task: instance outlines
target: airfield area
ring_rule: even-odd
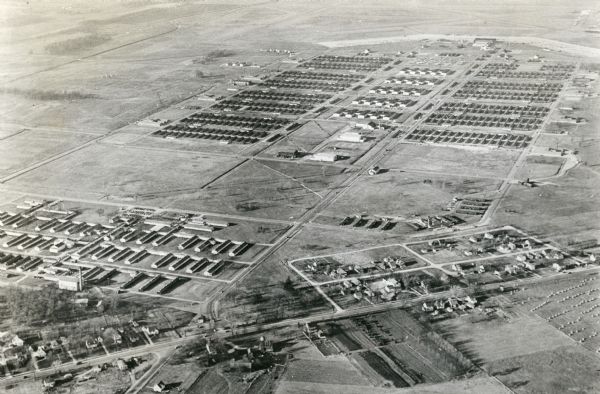
[[[538,2],[513,0],[491,3],[479,0],[418,2],[372,1],[68,1],[24,2],[9,0],[0,5],[0,98],[0,392],[10,394],[51,393],[358,393],[600,393],[600,7],[588,0]]]

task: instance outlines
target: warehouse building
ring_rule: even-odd
[[[309,157],[309,160],[313,161],[330,162],[334,162],[340,159],[340,156],[334,152],[319,152],[314,154]]]
[[[59,289],[78,292],[82,290],[83,288],[82,278],[79,276],[62,276],[58,278],[58,285]]]
[[[365,141],[365,137],[361,134],[356,132],[344,132],[339,135],[337,139],[338,141],[351,142],[359,143]]]

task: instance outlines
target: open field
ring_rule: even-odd
[[[473,194],[486,196],[486,192],[493,192],[499,187],[499,181],[495,179],[489,179],[449,176],[432,173],[414,173],[391,170],[371,177],[363,177],[334,202],[323,214],[338,217],[342,219],[346,216],[360,214],[378,215],[408,219],[414,216],[442,214],[445,208],[455,196],[467,196]]]
[[[558,157],[532,156],[528,156],[527,159],[526,164],[517,175],[520,179],[535,179],[551,177],[557,174],[565,159]]]
[[[596,191],[600,185],[600,175],[589,167],[573,168],[565,176],[552,180],[552,184],[545,184],[535,188],[527,188],[519,185],[515,185],[511,187],[506,197],[501,203],[496,215],[493,220],[497,223],[510,223],[518,227],[525,228],[530,231],[544,233],[549,237],[565,235],[572,230],[578,232],[595,228],[600,214],[598,207],[599,196]]]
[[[492,362],[488,368],[490,374],[494,376],[506,386],[514,392],[519,393],[542,392],[546,393],[576,391],[589,393],[596,392],[600,389],[600,380],[597,375],[597,371],[600,366],[600,362],[597,356],[573,346],[565,346],[547,350],[543,350],[536,353],[508,358]]]
[[[374,394],[399,394],[436,393],[463,392],[501,394],[505,394],[510,392],[500,383],[488,377],[476,377],[476,378],[446,382],[437,384],[431,384],[407,388],[391,388],[375,387],[367,385],[362,386],[358,385],[353,386],[329,384],[285,381],[281,383],[277,390],[277,394],[299,394],[320,393],[325,394],[335,392],[341,392],[355,394],[361,394],[367,391]]]
[[[510,166],[516,159],[518,155],[518,151],[486,148],[455,147],[409,144],[400,144],[380,165],[384,168],[390,168],[391,170],[416,171],[424,170],[433,174],[439,173],[450,176],[501,178],[506,175]]]
[[[520,304],[521,308],[532,312],[575,342],[593,352],[597,352],[600,347],[600,341],[597,324],[600,308],[597,297],[598,287],[598,272],[586,275],[580,274],[564,278],[560,278],[545,285],[541,285],[515,294],[511,299]]]
[[[66,196],[79,197],[93,196],[99,199],[103,195],[115,200],[130,201],[141,201],[160,200],[163,204],[168,205],[178,198],[180,192],[191,189],[199,189],[238,162],[234,159],[221,158],[217,161],[214,157],[185,153],[179,153],[175,162],[171,153],[154,153],[151,157],[133,148],[116,149],[103,145],[96,145],[88,147],[33,171],[11,182],[13,186],[30,191],[51,194],[61,193]],[[49,186],[40,187],[41,183]]]
[[[334,134],[346,127],[346,122],[319,122],[317,119],[306,123],[301,127],[296,130],[290,135],[282,139],[266,150],[263,154],[265,156],[276,157],[278,152],[298,150],[302,152],[311,152],[324,141],[331,137]]]
[[[285,381],[315,383],[320,383],[344,385],[352,386],[369,384],[368,382],[356,369],[349,360],[325,360],[321,361],[313,360],[303,360],[299,359],[291,362],[284,378]]]
[[[441,322],[437,328],[441,330],[443,336],[452,342],[460,345],[460,349],[487,364],[498,360],[532,354],[542,351],[550,351],[563,346],[572,346],[573,342],[553,327],[536,318],[526,317],[520,317],[507,322],[496,319],[489,321],[473,322],[466,316]]]
[[[215,181],[198,194],[191,193],[182,195],[175,205],[181,208],[190,207],[198,204],[198,200],[202,201],[208,211],[243,214],[256,217],[281,219],[298,218],[319,201],[331,189],[345,179],[348,175],[340,168],[322,165],[302,164],[278,162],[265,162],[258,160],[248,160],[233,170]]]
[[[5,177],[17,171],[25,168],[39,161],[44,160],[81,145],[97,137],[93,134],[70,132],[54,132],[51,130],[33,130],[25,129],[22,132],[3,139],[0,145],[0,177]]]

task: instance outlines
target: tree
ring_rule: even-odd
[[[283,283],[283,289],[289,292],[293,292],[295,290],[294,285],[294,283],[290,277],[289,275]]]
[[[257,290],[254,290],[251,297],[251,302],[254,304],[260,304],[263,300],[263,296],[261,292]]]

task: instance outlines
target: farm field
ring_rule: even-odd
[[[525,308],[539,317],[581,346],[593,352],[597,352],[600,347],[600,339],[598,335],[598,317],[600,313],[597,295],[599,278],[597,271],[586,275],[579,273],[566,278],[561,278],[544,285],[540,285],[515,294],[512,298],[516,302],[521,304],[521,308]]]
[[[443,336],[447,338],[452,342],[461,344],[461,350],[473,355],[484,363],[489,364],[497,360],[531,354],[543,351],[550,351],[563,346],[570,346],[574,344],[570,339],[548,324],[534,317],[520,317],[513,319],[509,322],[503,322],[496,319],[489,321],[474,322],[468,316],[439,322],[437,328],[441,330]]]
[[[597,376],[597,371],[600,366],[600,362],[597,356],[573,346],[566,346],[531,354],[508,358],[492,362],[488,367],[489,373],[494,376],[509,389],[517,393],[544,392],[597,392],[600,387],[600,380]]]
[[[420,386],[403,388],[393,388],[375,387],[366,385],[362,386],[353,386],[317,383],[283,381],[276,392],[278,394],[292,394],[327,393],[343,391],[344,393],[361,394],[367,391],[374,394],[401,394],[438,393],[465,392],[499,394],[505,394],[511,392],[500,383],[488,377],[478,377],[474,378]]]
[[[308,360],[296,359],[290,363],[283,381],[315,383],[321,383],[352,386],[368,384],[368,380],[365,379],[347,359],[337,360]]]

